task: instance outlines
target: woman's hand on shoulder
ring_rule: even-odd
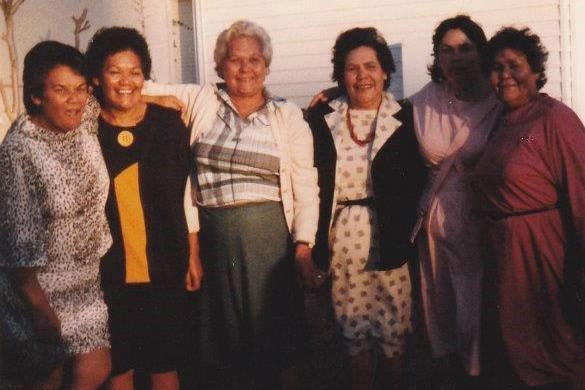
[[[312,108],[320,103],[325,103],[336,98],[340,96],[341,92],[338,87],[331,87],[333,88],[326,89],[321,91],[314,96],[309,104],[308,108]]]
[[[320,287],[326,280],[327,274],[316,267],[312,260],[312,250],[307,243],[298,242],[295,246],[295,260],[297,268],[303,280],[304,285],[309,289],[315,289]]]
[[[177,111],[182,112],[186,109],[185,105],[180,99],[173,95],[142,95],[142,98],[145,103],[150,103]]]

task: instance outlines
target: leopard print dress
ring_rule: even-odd
[[[74,355],[110,346],[107,324],[107,311],[99,284],[99,270],[100,260],[112,243],[105,212],[109,181],[97,138],[97,104],[88,105],[81,127],[66,133],[56,133],[38,127],[25,114],[15,121],[0,148],[0,263],[0,273],[3,268],[38,267],[37,278],[61,324],[61,331],[67,354]],[[15,295],[5,290],[0,296],[5,300]],[[3,307],[10,307],[15,302],[0,302]],[[15,289],[4,283],[0,289]]]

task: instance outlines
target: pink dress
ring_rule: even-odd
[[[484,200],[482,204],[489,223],[487,233],[491,243],[491,254],[486,260],[486,275],[494,278],[486,300],[495,318],[485,318],[491,323],[495,323],[506,355],[513,370],[527,385],[535,386],[559,382],[569,382],[572,389],[585,389],[585,343],[569,320],[567,308],[566,289],[567,266],[571,264],[583,266],[585,262],[585,129],[575,113],[561,103],[545,95],[539,95],[536,99],[505,115],[477,166],[474,180]]]
[[[433,355],[438,358],[453,354],[458,354],[469,375],[480,375],[480,325],[482,272],[483,268],[478,221],[473,209],[471,191],[467,177],[484,147],[500,111],[500,105],[495,96],[491,95],[481,101],[467,102],[458,100],[445,85],[431,82],[411,98],[414,109],[415,130],[421,149],[422,154],[430,168],[429,180],[421,202],[421,209],[426,209],[426,214],[421,218],[422,228],[418,235],[418,244],[421,269],[421,293],[425,323]],[[434,185],[435,181],[442,183],[437,189]]]

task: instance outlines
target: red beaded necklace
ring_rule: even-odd
[[[380,105],[378,107],[372,128],[372,129],[368,135],[363,140],[358,138],[355,132],[354,127],[351,121],[350,112],[349,106],[347,109],[346,114],[346,124],[349,130],[350,136],[351,138],[358,146],[363,147],[365,146],[374,140],[377,126],[377,122],[379,110]]]

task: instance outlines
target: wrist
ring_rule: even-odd
[[[314,246],[314,244],[308,241],[301,240],[298,240],[294,242],[296,246],[302,245],[306,245],[309,249],[312,249]]]
[[[194,270],[202,268],[202,267],[201,263],[199,259],[195,259],[191,260],[190,258],[188,265],[188,270]]]

